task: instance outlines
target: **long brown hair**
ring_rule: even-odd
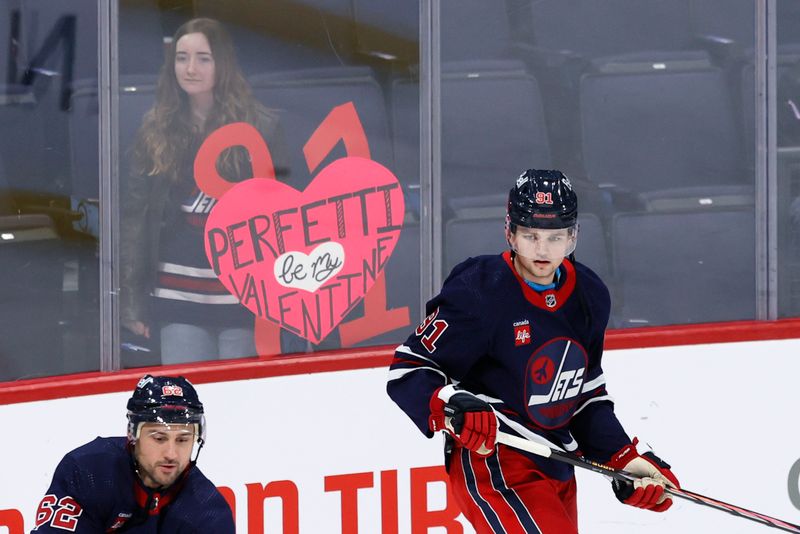
[[[257,125],[261,117],[268,115],[266,109],[253,98],[251,90],[238,65],[230,36],[218,21],[208,18],[197,18],[184,23],[176,32],[168,48],[158,81],[155,105],[145,114],[133,151],[133,169],[137,174],[153,176],[158,175],[177,181],[181,167],[193,140],[199,135],[205,136],[224,124],[241,121]],[[193,124],[188,95],[179,87],[174,68],[177,42],[183,36],[191,33],[202,33],[208,40],[215,63],[214,105],[200,133]],[[225,174],[238,174],[247,158],[246,152],[238,146],[223,152],[217,166]]]

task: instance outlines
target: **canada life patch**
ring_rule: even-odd
[[[542,428],[550,429],[562,427],[569,421],[577,407],[585,377],[588,360],[585,349],[575,340],[567,338],[557,338],[542,346],[531,355],[527,365],[525,389],[525,403],[529,418]]]
[[[524,320],[522,321],[514,322],[514,334],[515,346],[519,346],[526,345],[530,344],[531,340],[531,328],[528,320]]]
[[[108,530],[115,530],[119,529],[124,526],[127,521],[132,517],[132,513],[120,512],[117,517],[115,521]]]

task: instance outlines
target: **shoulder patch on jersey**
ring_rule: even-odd
[[[111,531],[119,529],[124,526],[127,521],[132,517],[132,513],[120,512],[117,516],[114,523],[110,526],[108,530]]]

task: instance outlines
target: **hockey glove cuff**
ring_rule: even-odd
[[[611,483],[615,494],[620,501],[629,505],[657,512],[666,511],[672,504],[672,499],[665,491],[665,487],[680,488],[680,483],[670,469],[672,467],[650,451],[640,455],[636,449],[638,439],[634,439],[632,444],[628,445],[613,455],[608,465],[613,468],[622,470],[642,478],[630,482],[615,480]]]
[[[491,406],[471,393],[464,390],[457,390],[452,384],[437,390],[432,397],[430,403],[431,414],[429,418],[429,426],[432,431],[447,430],[461,446],[482,455],[489,455],[494,452],[497,428],[497,418]]]

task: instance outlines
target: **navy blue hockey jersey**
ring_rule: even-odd
[[[187,473],[168,489],[158,492],[144,488],[135,472],[131,456],[128,451],[126,438],[98,438],[66,454],[57,467],[50,487],[38,508],[33,533],[54,533],[75,532],[81,534],[95,534],[111,532],[182,534],[198,534],[202,533],[231,534],[236,531],[230,507],[215,487],[196,466],[190,467]]]
[[[601,362],[605,332],[610,312],[610,297],[607,287],[587,266],[565,259],[559,269],[561,274],[554,288],[539,292],[532,289],[516,271],[509,252],[499,255],[471,258],[455,267],[444,283],[440,293],[426,304],[426,318],[397,350],[390,369],[387,392],[429,438],[433,435],[428,423],[430,399],[437,389],[454,382],[491,404],[498,415],[500,430],[571,452],[580,451],[589,459],[604,462],[630,441],[614,413],[612,400],[607,393]],[[573,475],[572,467],[563,463],[528,455],[550,477],[564,481]]]

